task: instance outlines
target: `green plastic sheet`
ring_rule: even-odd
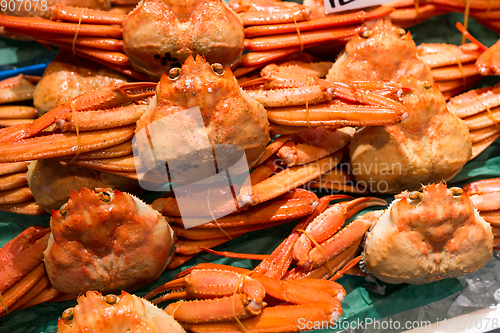
[[[333,332],[346,325],[351,328],[366,318],[373,320],[389,316],[442,299],[460,290],[463,286],[454,278],[423,285],[415,286],[403,284],[385,286],[385,296],[372,291],[378,284],[366,282],[365,278],[345,276],[339,280],[348,293],[343,305],[343,314],[339,325],[324,327],[314,332]],[[49,303],[14,312],[0,318],[0,332],[21,333],[35,332],[48,333],[57,331],[57,321],[63,310],[76,304],[73,300],[59,303]],[[292,230],[294,222],[268,229],[247,234],[218,247],[219,250],[248,253],[270,253]],[[500,141],[498,140],[473,161],[469,162],[457,176],[448,183],[451,186],[461,186],[472,181],[500,176]],[[463,18],[461,14],[450,14],[429,21],[410,30],[416,42],[441,42],[459,44],[461,39],[453,24]],[[0,213],[0,247],[27,227],[33,225],[49,226],[49,215],[34,217],[5,213]],[[183,269],[202,262],[215,262],[249,268],[255,267],[259,262],[250,260],[238,260],[222,258],[209,254],[200,254],[180,268],[165,272],[158,281],[135,292],[140,296],[170,280]],[[500,36],[476,24],[471,24],[470,32],[488,46],[494,43]],[[159,195],[150,193],[143,198],[148,204]],[[499,81],[497,77],[487,79],[485,85],[492,85]],[[383,196],[389,202],[392,196]],[[8,50],[6,54],[14,51]]]

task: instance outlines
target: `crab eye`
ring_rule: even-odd
[[[175,68],[171,68],[168,73],[169,78],[173,80],[177,79],[179,77],[181,70],[181,68],[177,67],[173,67]]]
[[[64,320],[72,320],[74,315],[74,307],[66,309],[62,314],[61,317]]]
[[[409,204],[413,205],[417,205],[421,202],[423,198],[423,194],[422,193],[417,191],[413,191],[408,195],[408,199],[410,199],[410,200]]]
[[[361,37],[365,38],[369,38],[371,35],[372,31],[370,30],[366,30],[361,33]]]
[[[221,75],[224,73],[224,68],[222,64],[218,63],[215,63],[211,65],[211,66],[213,70],[216,74]]]
[[[63,204],[59,210],[60,215],[63,217],[67,215],[68,214],[67,203]]]
[[[103,298],[105,302],[111,305],[116,304],[118,300],[117,296],[112,294],[109,294],[103,297]]]
[[[426,81],[424,83],[424,87],[427,91],[428,90],[432,88],[432,84],[430,82]]]
[[[458,187],[453,187],[451,188],[450,189],[450,190],[454,197],[455,196],[461,196],[464,192],[462,188]]]
[[[109,203],[111,200],[111,194],[107,192],[100,192],[96,194],[99,200],[105,203]]]
[[[397,32],[400,37],[401,37],[405,36],[406,32],[404,29],[400,28],[401,29],[397,29]]]

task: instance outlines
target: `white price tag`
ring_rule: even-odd
[[[390,2],[394,0],[324,0],[325,13],[328,14],[340,12],[350,10],[367,7],[378,5],[386,2]]]

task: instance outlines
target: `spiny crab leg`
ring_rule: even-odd
[[[475,208],[481,212],[486,211],[500,210],[500,178],[494,178],[475,182],[465,185],[463,188],[469,195],[470,198],[473,203]]]
[[[394,8],[381,6],[369,12],[360,11],[352,13],[332,16],[325,18],[295,23],[257,26],[249,27],[245,28],[245,36],[251,38],[259,36],[283,34],[288,33],[296,33],[298,29],[301,33],[305,31],[316,30],[342,26],[361,24],[365,23],[367,21],[373,20],[384,17],[394,11]]]
[[[345,195],[328,195],[330,196],[325,196],[319,199],[319,201],[314,210],[311,214],[302,218],[287,238],[271,253],[267,259],[265,259],[255,268],[254,272],[278,279],[282,279],[291,265],[292,261],[293,246],[300,235],[303,234],[298,230],[303,230],[321,213],[325,210],[331,201],[345,199],[351,199],[353,198]]]
[[[330,259],[342,252],[354,242],[362,237],[367,229],[365,224],[350,224],[336,234],[346,220],[363,209],[376,205],[383,206],[387,205],[386,201],[378,198],[364,197],[344,203],[337,203],[326,210],[310,223],[294,245],[294,258],[300,266],[307,270],[315,268],[323,264]],[[314,240],[319,246],[314,247]],[[323,254],[326,254],[326,259]]]
[[[303,47],[312,44],[323,43],[349,37],[361,32],[363,28],[358,26],[353,27],[333,28],[311,31],[307,31],[300,34],[293,33],[278,35],[258,37],[244,40],[244,46],[247,51],[265,51],[278,49],[282,49],[290,47]]]

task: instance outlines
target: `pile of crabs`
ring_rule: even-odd
[[[498,86],[470,90],[483,76],[500,74],[496,44],[487,49],[459,23],[458,27],[471,44],[416,44],[403,28],[448,11],[469,12],[481,22],[498,31],[496,3],[477,1],[399,1],[354,12],[325,15],[321,1],[304,1],[304,5],[276,0],[170,0],[113,1],[113,9],[103,12],[102,3],[80,5],[99,9],[55,4],[35,17],[19,11],[0,14],[0,34],[14,38],[29,38],[62,50],[40,78],[21,75],[0,82],[0,184],[0,210],[21,215],[50,214],[50,227],[31,226],[0,249],[0,316],[11,316],[10,312],[42,303],[77,299],[79,304],[63,312],[57,326],[60,332],[117,330],[131,332],[147,329],[160,332],[293,332],[306,329],[301,321],[334,323],[340,319],[346,291],[336,280],[347,274],[374,277],[383,283],[422,284],[475,272],[487,263],[500,242],[500,179],[481,180],[461,187],[447,187],[449,181],[500,136]],[[220,252],[211,249],[244,234],[286,223],[295,225],[277,248],[267,255]],[[201,252],[260,261],[252,270],[213,263],[189,264]],[[143,299],[130,293],[157,280],[164,271],[187,267],[173,280],[149,292]],[[396,195],[390,204],[375,194]],[[33,106],[15,106],[23,100],[33,100]],[[136,196],[155,197],[147,205]],[[169,303],[163,311],[152,305]]]

